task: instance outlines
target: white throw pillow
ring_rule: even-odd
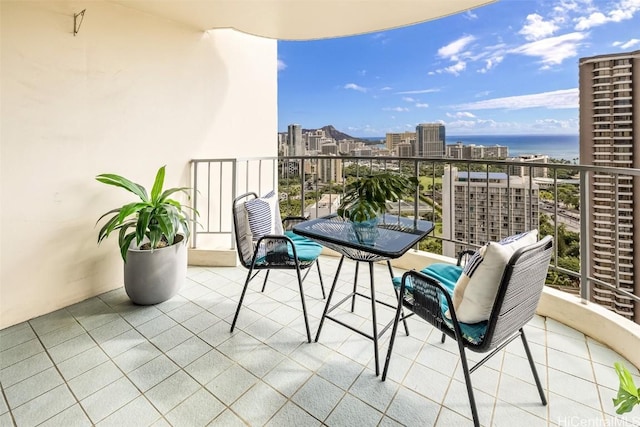
[[[279,235],[283,235],[283,230],[281,218],[279,211],[278,199],[275,191],[271,191],[262,197],[249,200],[245,203],[250,228],[254,241],[265,235],[274,234]]]
[[[458,321],[465,323],[476,323],[489,319],[493,305],[506,265],[515,251],[536,242],[539,230],[535,229],[530,231],[508,237],[498,242],[491,242],[478,249],[466,265],[454,288],[453,303]]]

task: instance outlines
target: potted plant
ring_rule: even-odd
[[[184,209],[192,209],[169,197],[177,193],[184,193],[189,198],[188,187],[171,188],[163,191],[165,172],[165,165],[158,169],[150,195],[142,185],[115,174],[99,174],[95,180],[105,184],[122,188],[138,196],[139,200],[108,211],[99,218],[96,224],[106,217],[110,216],[100,230],[98,236],[98,245],[113,232],[117,231],[120,250],[124,263],[124,283],[127,294],[134,303],[145,305],[160,303],[169,299],[177,293],[184,282],[187,266],[187,252],[186,243],[190,235],[189,218]]]
[[[388,172],[382,172],[361,177],[349,183],[346,187],[345,192],[337,212],[339,216],[352,222],[356,236],[361,243],[370,244],[375,240],[377,229],[377,224],[379,216],[385,213],[387,201],[395,202],[414,194],[418,184],[417,178],[396,173]]]

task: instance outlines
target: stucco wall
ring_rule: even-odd
[[[97,247],[95,221],[103,213],[132,199],[123,191],[96,182],[95,175],[106,172],[122,174],[150,189],[157,167],[167,164],[166,186],[189,186],[189,160],[193,158],[277,155],[277,42],[226,30],[203,32],[108,2],[36,2],[0,1],[1,76],[0,81],[1,110],[0,195],[0,328],[40,315],[122,285],[122,264],[114,237]],[[79,33],[73,37],[73,13],[87,8]]]

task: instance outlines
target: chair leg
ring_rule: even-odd
[[[319,278],[322,294],[323,299],[326,299],[325,289],[324,286],[321,272],[320,267],[319,261],[316,259],[315,263],[318,271]]]
[[[402,298],[398,298],[398,306],[396,309],[396,316],[393,320],[393,328],[391,328],[391,337],[389,337],[389,348],[387,351],[387,357],[384,362],[384,368],[382,371],[382,381],[387,380],[387,371],[389,368],[389,362],[391,359],[391,354],[393,351],[393,344],[396,340],[396,334],[398,331],[398,323],[400,323],[400,317],[402,314]]]
[[[458,344],[464,376],[470,404],[471,408],[474,425],[474,427],[478,427],[480,426],[478,414],[472,387],[468,363],[465,350],[462,342],[458,340]]]
[[[269,275],[270,271],[271,270],[266,270],[266,274],[265,277],[261,291],[262,293],[265,290]]]
[[[356,261],[355,272],[353,287],[353,291],[351,305],[351,311],[353,314],[355,307],[355,299],[357,288],[357,284],[359,269],[359,261]]]
[[[533,360],[525,335],[523,328],[521,328],[520,333],[524,348],[532,371],[539,393],[541,400],[543,405],[547,405],[546,397]]]
[[[297,265],[296,271],[299,285],[299,289],[305,324],[308,343],[311,343],[311,337],[305,301],[303,286],[303,282],[299,267]]]
[[[230,330],[230,333],[234,331],[235,326],[243,300],[245,296],[250,280],[251,280],[252,268],[250,268],[248,272],[246,280],[243,288],[237,308],[234,317]]]
[[[405,333],[408,337],[410,335],[409,333],[407,321],[403,310],[402,314],[402,318],[405,331]],[[393,280],[394,276],[393,270],[391,264],[391,263],[388,259],[387,262],[388,270],[390,274],[391,280]],[[402,301],[399,294],[399,290],[394,287],[394,291],[398,300],[398,301]]]

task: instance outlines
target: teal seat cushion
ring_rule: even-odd
[[[422,273],[440,282],[448,292],[452,298],[455,285],[463,270],[462,267],[441,263],[434,263],[421,270]],[[473,344],[479,344],[484,337],[488,322],[484,321],[471,324],[459,322],[463,338]],[[450,329],[454,329],[451,321],[447,316],[449,307],[445,298],[442,298],[440,305],[445,322]],[[413,298],[413,285],[410,280],[405,287],[405,295]],[[400,289],[402,277],[393,277],[393,284],[396,289]]]
[[[295,246],[299,261],[306,262],[313,262],[318,258],[322,250],[322,245],[319,244],[307,238],[294,233],[295,232],[289,230],[284,232],[284,235],[290,238]],[[266,255],[259,253],[255,265],[268,264]],[[291,245],[288,244],[288,255],[293,261],[293,251]]]
[[[297,234],[292,231],[288,230],[284,234],[292,240],[295,246],[296,252],[299,260],[304,261],[310,262],[316,260],[322,252],[322,245],[319,244],[305,237],[301,236]],[[293,258],[293,251],[289,247],[289,256]]]

